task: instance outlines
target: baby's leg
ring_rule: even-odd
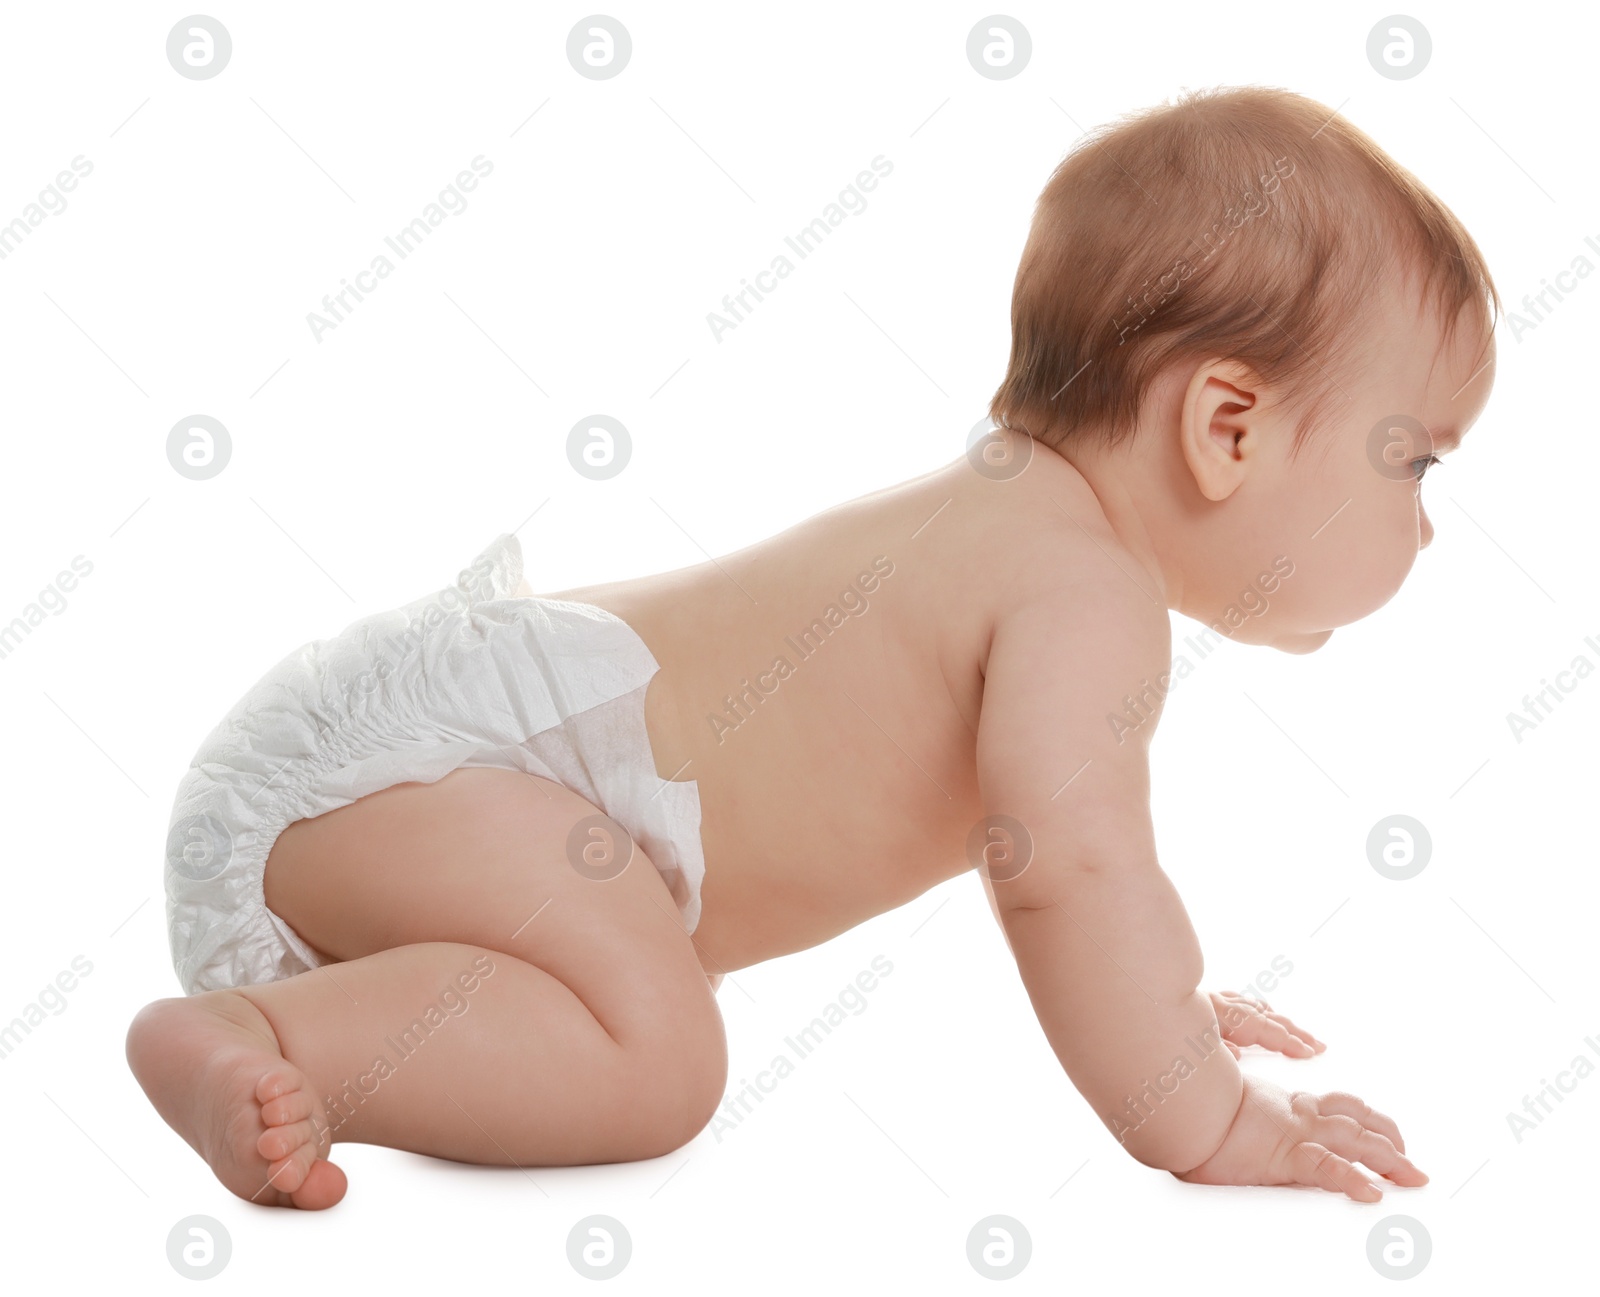
[[[713,995],[660,876],[639,851],[620,876],[601,882],[581,876],[566,860],[567,831],[595,807],[561,787],[504,770],[463,770],[430,785],[401,785],[285,831],[268,867],[268,902],[315,947],[343,961],[281,982],[159,1003],[146,1008],[130,1032],[129,1061],[158,1108],[239,1196],[309,1207],[328,1206],[344,1193],[343,1175],[323,1159],[332,1140],[370,1142],[467,1161],[528,1166],[626,1160],[662,1154],[691,1138],[711,1117],[726,1079],[726,1048]]]

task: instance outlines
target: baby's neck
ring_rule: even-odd
[[[1040,446],[1040,453],[1054,457],[1084,481],[1099,503],[1107,524],[1140,566],[1145,583],[1169,609],[1183,611],[1184,592],[1190,584],[1184,559],[1196,556],[1193,544],[1185,546],[1181,528],[1173,529],[1174,516],[1181,510],[1171,491],[1162,485],[1159,466],[1140,453],[1071,450],[1067,455]]]

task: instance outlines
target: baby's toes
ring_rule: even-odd
[[[312,1165],[301,1187],[291,1193],[290,1197],[295,1206],[303,1209],[318,1210],[332,1206],[343,1198],[347,1188],[347,1180],[342,1170],[325,1159],[317,1159]]]
[[[314,1154],[315,1150],[313,1125],[308,1119],[284,1125],[272,1126],[259,1137],[257,1144],[257,1152],[271,1163],[288,1157],[303,1145],[310,1145]],[[278,1185],[286,1190],[288,1186]]]
[[[255,1095],[258,1102],[264,1105],[277,1098],[289,1096],[304,1089],[304,1078],[301,1072],[291,1064],[283,1062],[264,1073],[257,1085]]]
[[[263,1188],[291,1194],[305,1184],[309,1171],[317,1160],[316,1145],[308,1140],[298,1146],[286,1156],[273,1161],[269,1167],[267,1184]]]
[[[277,1127],[303,1121],[311,1116],[314,1110],[312,1095],[304,1089],[297,1089],[281,1097],[272,1099],[262,1104],[261,1113],[263,1125]]]

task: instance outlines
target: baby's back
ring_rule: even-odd
[[[1070,569],[1079,562],[1103,566],[1107,551],[1119,548],[1086,481],[1060,456],[1037,449],[1026,471],[1004,482],[979,475],[964,458],[919,478],[832,508],[746,549],[686,569],[548,595],[595,604],[629,622],[662,665],[647,696],[647,723],[659,775],[698,781],[706,872],[696,941],[708,969],[733,969],[816,944],[971,867],[966,838],[984,814],[976,777],[976,744],[990,634],[1007,609],[1070,583]],[[1071,670],[1070,663],[1054,662],[1039,670]]]

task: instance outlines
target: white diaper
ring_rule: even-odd
[[[621,825],[660,871],[691,932],[698,922],[703,871],[698,784],[658,777],[644,720],[644,693],[659,665],[639,636],[622,620],[594,605],[518,595],[524,560],[516,537],[502,533],[454,584],[396,609],[356,621],[333,638],[306,643],[282,660],[242,697],[201,745],[178,789],[168,838],[165,877],[170,944],[185,994],[287,978],[325,962],[265,903],[262,880],[267,857],[278,834],[291,823],[339,808],[369,793],[403,782],[431,783],[458,768],[489,766],[542,775],[578,792]]]

